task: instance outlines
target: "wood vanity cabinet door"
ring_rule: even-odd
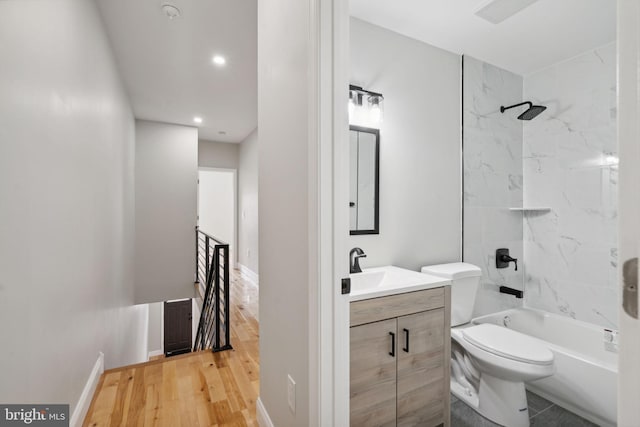
[[[445,340],[445,309],[441,308],[398,318],[398,331],[397,335],[398,343],[397,380],[397,426],[435,426],[445,422],[445,393],[448,393],[448,387],[445,387],[445,365],[444,360]],[[408,332],[408,352],[406,347],[407,341]]]
[[[350,328],[350,423],[351,427],[360,426],[382,426],[389,427],[396,426],[396,361],[398,354],[398,345],[396,333],[398,321],[394,318]],[[394,338],[395,356],[389,355],[392,351],[392,342]]]

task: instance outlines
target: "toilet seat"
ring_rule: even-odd
[[[480,324],[462,330],[462,335],[465,341],[470,344],[489,353],[515,361],[538,365],[552,365],[554,360],[553,353],[545,346],[535,339],[512,330],[491,324]]]

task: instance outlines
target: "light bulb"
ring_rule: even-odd
[[[381,117],[381,111],[379,105],[375,104],[371,107],[370,112],[370,119],[372,123],[372,124],[376,125],[380,123]]]
[[[606,165],[611,165],[611,166],[620,164],[619,163],[619,161],[618,157],[612,155],[606,156],[605,161]]]
[[[368,115],[369,121],[372,127],[378,128],[382,120],[382,107],[381,102],[382,98],[376,95],[369,97],[369,110]]]
[[[353,99],[354,98],[350,98],[348,104],[348,112],[349,118],[353,118],[355,110],[355,103]]]

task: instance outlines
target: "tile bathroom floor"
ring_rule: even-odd
[[[530,417],[530,427],[597,427],[597,425],[572,413],[527,390],[527,395]],[[499,425],[492,422],[483,417],[463,402],[451,395],[451,427],[499,427]]]

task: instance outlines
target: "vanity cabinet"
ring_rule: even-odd
[[[449,408],[450,400],[449,388],[450,338],[450,287],[431,289],[359,301],[351,302],[350,355],[350,426],[433,426],[450,424]]]

